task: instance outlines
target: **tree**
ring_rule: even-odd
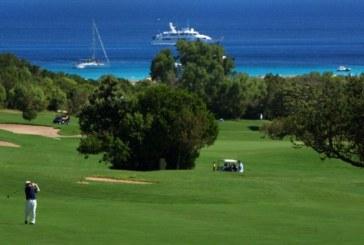
[[[34,67],[27,62],[27,61],[20,59],[18,59],[15,55],[9,54],[1,54],[0,57],[0,76],[2,83],[2,84],[7,92],[19,83],[23,82],[24,83],[31,83],[32,79],[32,75],[30,69],[31,71]]]
[[[250,78],[245,74],[237,74],[232,71],[234,67],[234,60],[226,55],[222,46],[207,44],[199,41],[195,42],[179,41],[177,44],[177,56],[176,60],[179,65],[177,71],[173,65],[174,61],[170,51],[164,49],[152,62],[153,71],[159,70],[151,74],[158,74],[153,76],[157,81],[161,80],[157,75],[166,73],[173,69],[173,74],[177,73],[177,78],[175,83],[168,83],[166,84],[185,89],[198,95],[206,104],[208,109],[218,118],[240,118],[244,116],[248,116],[254,118],[258,118],[266,106],[268,114],[275,114],[274,108],[280,112],[284,111],[283,102],[278,100],[282,99],[280,92],[282,87],[286,88],[290,84],[283,79],[284,84],[275,84],[276,77],[272,76],[268,76],[266,80],[255,78]],[[269,93],[267,93],[267,87],[269,87]],[[169,62],[166,61],[168,56]]]
[[[217,114],[216,108],[214,107],[216,99],[220,96],[218,93],[230,74],[234,66],[234,61],[225,54],[223,47],[213,44],[207,44],[199,41],[193,42],[189,42],[181,40],[177,44],[177,57],[175,61],[170,50],[162,50],[152,62],[151,69],[151,74],[153,79],[159,82],[185,89],[198,95],[207,105],[208,109]]]
[[[345,145],[346,147],[350,149],[352,154],[358,156],[359,161],[350,155],[345,157],[353,158],[357,161],[352,165],[358,165],[364,168],[364,130],[363,126],[364,118],[364,73],[359,77],[348,77],[349,80],[345,87],[345,93],[347,96],[347,100],[346,115],[348,116],[347,120],[346,129],[346,134],[347,140],[351,146]],[[360,162],[360,164],[357,163]]]
[[[139,98],[139,110],[142,115],[151,115],[152,119],[152,123],[150,128],[147,132],[144,140],[143,149],[149,149],[145,152],[143,161],[149,161],[155,168],[159,167],[160,159],[165,159],[167,163],[166,169],[189,169],[194,167],[194,163],[199,154],[199,150],[204,146],[213,144],[217,136],[218,132],[217,126],[212,115],[208,112],[204,103],[195,95],[191,94],[186,91],[163,86],[158,86],[147,89]]]
[[[40,80],[39,85],[43,90],[46,97],[47,103],[47,109],[52,111],[56,111],[60,109],[65,109],[65,108],[67,104],[67,96],[65,92],[56,84],[54,82],[51,78],[47,77],[44,77],[46,78]]]
[[[283,117],[287,116],[289,113],[289,106],[288,104],[291,97],[293,86],[292,82],[288,79],[275,75],[269,74],[265,76],[264,80],[266,84],[266,97],[262,100],[263,108],[264,112],[263,113],[267,119],[271,119]]]
[[[253,89],[252,82],[247,75],[239,74],[231,77],[218,87],[217,95],[214,101],[212,102],[213,106],[213,110],[216,116],[220,118],[232,118],[237,119],[242,117],[248,107],[252,102],[256,96],[257,91]]]
[[[111,162],[114,168],[137,169],[135,162],[129,161],[131,149],[138,146],[143,138],[144,128],[149,127],[149,121],[148,117],[142,118],[140,114],[136,112],[136,97],[128,91],[128,86],[125,86],[125,82],[112,77],[104,77],[99,86],[91,95],[89,99],[89,103],[81,110],[79,121],[81,130],[87,137],[82,140],[79,149],[81,153],[91,154],[103,152],[105,161]]]
[[[5,91],[6,98],[3,92],[0,96],[0,106],[5,105],[10,108],[20,109],[24,111],[24,117],[28,119],[33,119],[37,112],[46,108],[50,110],[56,110],[62,108],[68,109],[70,113],[77,113],[86,102],[89,95],[96,86],[92,81],[87,80],[75,75],[69,75],[61,73],[55,73],[44,70],[10,54],[0,54],[0,82]]]
[[[69,113],[73,113],[76,114],[80,112],[82,108],[87,102],[89,96],[92,92],[94,90],[94,86],[87,84],[81,84],[83,85],[78,85],[74,90],[70,91],[67,95],[68,100],[67,101],[67,106]]]
[[[63,108],[67,103],[67,95],[58,87],[54,87],[49,90],[47,98],[48,102],[48,104],[47,109],[49,110],[56,111]]]
[[[171,50],[167,49],[162,49],[156,56],[152,61],[151,66],[151,77],[152,79],[163,83],[170,84],[174,84],[176,79],[176,62],[172,54]]]
[[[179,41],[177,44],[177,48],[180,62],[182,66],[183,73],[179,82],[180,86],[190,91],[198,94],[206,103],[209,109],[212,110],[212,104],[218,95],[219,86],[224,83],[225,75],[230,74],[234,65],[233,60],[226,55],[222,46],[216,45],[210,45],[199,41],[195,42]]]
[[[203,102],[194,95],[182,90],[160,85],[156,86],[147,86],[136,94],[125,91],[116,79],[105,79],[90,98],[89,103],[80,113],[80,124],[82,132],[87,136],[81,143],[79,150],[84,153],[104,152],[104,160],[110,162],[114,168],[123,169],[148,170],[159,169],[161,159],[165,160],[167,169],[185,169],[192,168],[200,150],[203,146],[212,144],[217,137],[217,126],[212,116],[207,110]],[[98,143],[93,143],[96,139]]]
[[[1,108],[5,105],[6,99],[6,91],[4,87],[3,87],[1,83],[0,84],[0,108]]]
[[[19,84],[11,90],[9,96],[9,103],[12,108],[22,110],[24,119],[28,120],[32,120],[37,116],[37,112],[45,109],[46,105],[46,99],[42,89],[39,87],[32,85],[25,85]]]
[[[194,42],[190,42],[181,40],[177,44],[177,49],[179,54],[179,58],[182,65],[186,65],[188,63],[193,63],[198,66],[204,68],[209,71],[214,71],[216,67],[221,67],[223,71],[223,74],[229,74],[232,70],[234,66],[234,63],[232,59],[226,55],[224,50],[222,46],[215,44],[208,44],[198,41]],[[214,74],[220,76],[222,74]]]
[[[260,118],[261,113],[265,112],[264,111],[264,98],[266,98],[267,94],[267,85],[263,79],[255,77],[249,77],[247,80],[246,90],[248,99],[247,100],[248,104],[245,112],[243,116],[245,118],[253,119],[257,119]]]
[[[37,111],[35,109],[31,108],[25,108],[22,112],[22,117],[26,120],[30,121],[36,118],[37,116]]]
[[[294,140],[299,140],[316,151],[321,154],[323,158],[338,158],[354,166],[364,167],[364,131],[362,125],[364,118],[364,77],[335,78],[328,74],[324,74],[318,79],[311,83],[302,82],[297,88],[294,95],[291,98],[291,108],[289,116],[280,119],[281,125],[277,122],[272,125],[281,132],[273,130],[271,134],[281,137],[288,134],[292,136]]]

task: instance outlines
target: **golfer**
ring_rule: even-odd
[[[36,210],[37,206],[36,193],[38,193],[40,190],[39,186],[35,183],[30,182],[29,180],[25,182],[25,195],[26,199],[25,212],[25,224],[32,224],[34,225],[36,221]]]
[[[240,160],[239,167],[239,173],[243,173],[244,171],[244,166],[242,162]]]

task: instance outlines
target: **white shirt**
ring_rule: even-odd
[[[240,168],[239,172],[242,173],[244,172],[244,167],[243,163],[240,163]]]

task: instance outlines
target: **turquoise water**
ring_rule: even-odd
[[[119,63],[95,69],[77,69],[71,66],[73,64],[63,63],[51,63],[39,64],[43,67],[50,70],[58,72],[65,72],[71,74],[77,74],[83,77],[91,79],[96,79],[106,74],[112,74],[117,77],[126,78],[132,81],[142,80],[149,77],[149,65],[148,61],[143,63],[138,63],[134,64],[128,63]],[[292,76],[300,74],[306,74],[312,72],[331,72],[337,75],[347,75],[349,74],[354,75],[364,73],[364,66],[351,66],[351,72],[338,72],[334,66],[325,66],[317,67],[319,66],[291,67],[249,67],[245,66],[243,67],[236,67],[235,71],[249,74],[251,76],[256,76],[260,77],[265,75],[268,73],[278,74],[282,76]]]
[[[106,65],[102,67],[85,69],[78,69],[74,67],[74,64],[65,62],[53,63],[54,62],[38,63],[40,66],[55,72],[63,72],[71,74],[76,74],[89,79],[97,79],[102,76],[107,74],[111,74],[117,77],[124,78],[134,81],[141,80],[149,77],[149,62],[140,62],[136,63],[124,62],[115,62],[115,61],[109,65]]]

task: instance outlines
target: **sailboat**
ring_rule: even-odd
[[[110,61],[106,52],[104,45],[97,27],[95,21],[93,21],[92,26],[92,54],[91,58],[86,59],[82,60],[75,65],[75,67],[79,69],[92,68],[97,68],[105,65],[106,64],[110,64]],[[102,62],[102,61],[96,59],[96,50],[97,42],[99,43],[103,53],[106,62]]]

